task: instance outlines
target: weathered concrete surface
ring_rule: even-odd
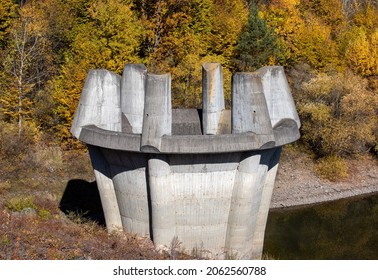
[[[80,135],[82,127],[93,124],[100,128],[111,131],[121,131],[121,118],[120,95],[120,76],[106,70],[92,70],[88,73],[78,107],[75,114],[73,123],[71,128],[71,132],[75,137],[80,138]]]
[[[114,203],[117,201],[114,187],[114,183],[110,172],[109,165],[103,155],[102,150],[94,146],[87,145],[88,147],[97,184],[98,187],[104,213],[105,219],[106,224],[109,231],[118,230],[122,229],[122,223],[118,203]]]
[[[298,114],[291,93],[284,71],[283,67],[279,66],[272,66],[268,67],[264,67],[255,72],[261,77],[268,109],[272,125],[275,128],[281,123],[286,120],[291,120],[295,121],[299,129],[300,126],[300,122]]]
[[[224,96],[223,85],[223,79],[221,65],[218,63],[205,63],[203,66],[202,78],[202,82],[203,118],[203,129],[204,135],[214,135],[219,134],[218,129],[222,113],[225,108]]]
[[[264,93],[263,85],[260,77],[253,73],[238,73],[233,76],[232,93],[232,133],[241,133],[252,132],[256,134],[264,134],[271,135],[273,134],[273,130],[267,104]]]
[[[89,72],[72,128],[72,133],[88,145],[99,188],[108,230],[121,228],[127,231],[150,237],[158,247],[169,248],[172,240],[178,240],[189,254],[194,249],[208,257],[221,258],[231,257],[243,259],[261,258],[265,227],[282,145],[295,141],[299,138],[299,120],[282,67],[267,67],[253,73],[238,73],[234,75],[232,87],[232,110],[225,110],[221,69],[219,64],[209,63],[203,66],[203,109],[171,109],[170,74],[160,75],[148,74],[142,65],[127,65],[124,71],[120,90],[118,90],[120,77],[103,70]],[[110,107],[109,101],[115,109],[101,110],[102,103]],[[127,104],[128,99],[135,100],[136,108],[131,108],[132,102]],[[111,100],[105,100],[105,93]],[[111,125],[104,122],[111,119]],[[118,99],[115,94],[123,94]],[[143,102],[139,95],[145,96]]]
[[[199,110],[195,109],[173,109],[172,112],[172,135],[202,135],[201,123],[200,118],[200,114]]]
[[[142,134],[143,121],[145,94],[146,81],[147,73],[147,69],[144,65],[138,64],[126,64],[123,73],[121,81],[121,107],[123,115],[123,129],[121,130],[128,132],[136,134]],[[128,123],[130,127],[126,127]]]
[[[171,78],[170,74],[161,75],[147,74],[146,94],[143,121],[143,125],[141,143],[141,151],[159,151],[161,147],[161,140],[163,135],[171,135],[172,126],[171,92]]]

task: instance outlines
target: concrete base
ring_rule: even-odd
[[[229,258],[246,259],[257,259],[261,257],[266,222],[281,149],[280,147],[266,150],[216,154],[146,154],[88,146],[96,175],[106,219],[107,227],[113,229],[122,228],[128,232],[150,237],[157,247],[170,249],[172,241],[180,242],[182,248],[186,253],[199,252],[204,256],[219,259]],[[108,164],[100,166],[99,162]]]

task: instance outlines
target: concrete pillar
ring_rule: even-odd
[[[284,68],[280,66],[270,66],[268,67],[264,67],[258,70],[257,72],[262,79],[263,89],[264,87],[264,93],[272,125],[274,127],[283,120],[288,119],[294,120],[297,124],[298,128],[300,127],[300,121],[298,116],[293,98],[291,94],[290,88],[288,83],[284,72]]]
[[[243,259],[247,258],[251,250],[251,238],[253,226],[256,222],[257,217],[257,213],[253,212],[254,204],[254,200],[256,189],[256,181],[258,174],[260,158],[259,154],[251,153],[249,156],[241,161],[236,172],[231,199],[227,228],[225,246],[226,255],[232,258]]]
[[[260,77],[252,73],[237,73],[233,75],[232,88],[232,133],[241,133],[252,132],[258,134],[262,134],[273,135],[272,125],[271,123],[266,101],[264,94],[263,85]]]
[[[161,144],[161,139],[163,135],[171,135],[172,125],[171,93],[171,75],[169,74],[158,75],[152,74],[148,74],[147,79],[144,114],[143,119],[143,125],[141,143],[141,151],[146,152],[159,152]]]
[[[174,187],[171,181],[171,170],[166,156],[160,155],[157,157],[151,158],[148,162],[148,175],[151,204],[151,212],[152,234],[154,243],[157,244],[168,246],[176,236],[175,227],[176,223],[175,202],[175,194]]]
[[[83,126],[90,125],[94,125],[106,130],[115,131],[121,131],[121,118],[120,95],[120,76],[112,72],[100,69],[102,70],[92,70],[88,73],[80,99],[78,108],[75,114],[73,123],[71,129],[73,135],[78,138],[80,137],[81,129]]]
[[[88,148],[93,167],[99,193],[105,218],[105,220],[108,231],[119,231],[123,229],[122,224],[121,218],[116,196],[113,182],[107,162],[102,153],[100,148],[89,145],[88,144]]]
[[[146,168],[149,157],[147,154],[109,149],[102,149],[103,156],[108,163],[111,176],[113,182],[122,222],[123,227],[127,232],[140,234],[142,236],[150,236],[150,223],[148,199],[148,190],[146,176]]]
[[[221,119],[222,112],[225,108],[223,85],[222,69],[220,63],[204,63],[202,69],[202,90],[203,112],[203,135],[214,135],[219,134],[218,130]]]
[[[265,182],[262,187],[261,201],[259,204],[258,214],[256,223],[251,244],[252,246],[251,259],[260,259],[262,256],[263,247],[266,224],[268,216],[274,185],[279,163],[282,147],[277,147],[275,148],[261,151],[261,164],[267,167],[267,172]]]
[[[121,83],[121,107],[123,115],[123,126],[127,121],[131,128],[131,133],[138,134],[142,133],[143,118],[145,97],[145,87],[146,81],[147,69],[144,65],[140,64],[126,64],[123,73]],[[128,130],[124,128],[123,130]]]

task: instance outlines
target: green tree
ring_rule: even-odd
[[[267,27],[265,20],[259,16],[259,11],[257,5],[251,5],[250,11],[247,24],[241,34],[235,49],[235,68],[239,71],[253,71],[264,65],[270,64],[278,53],[279,47],[277,37],[273,30]]]

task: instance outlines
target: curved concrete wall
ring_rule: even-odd
[[[170,75],[149,74],[143,65],[126,65],[122,78],[105,70],[89,71],[72,128],[72,133],[88,145],[104,210],[108,230],[121,229],[151,238],[156,246],[169,248],[172,240],[179,240],[188,253],[194,250],[202,252],[205,256],[222,259],[230,256],[242,259],[257,259],[261,257],[266,222],[282,145],[298,140],[300,123],[282,67],[266,67],[252,73],[236,73],[233,78],[231,111],[224,108],[223,86],[220,64],[208,63],[203,66],[203,111],[193,109],[171,110]]]

